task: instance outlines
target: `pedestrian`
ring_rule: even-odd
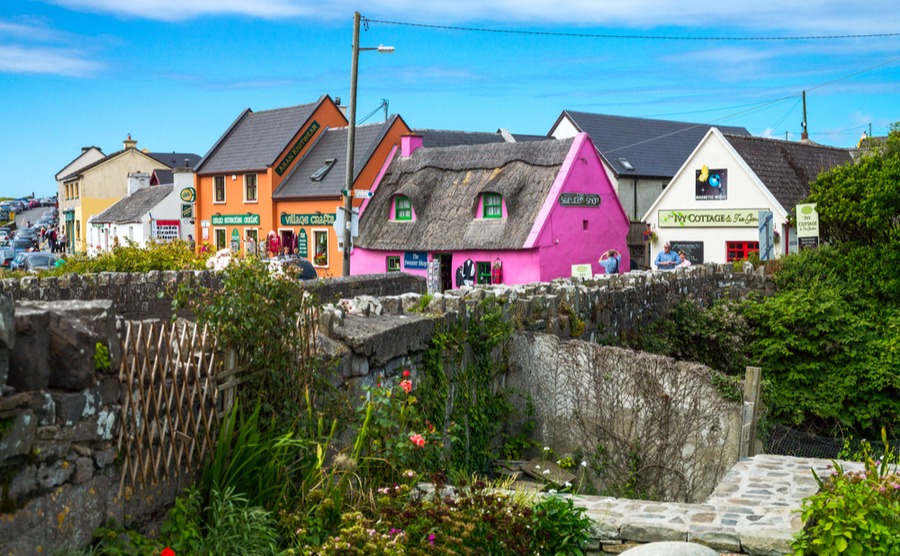
[[[659,270],[669,271],[674,269],[680,262],[679,256],[671,250],[671,244],[667,241],[664,245],[664,250],[658,253],[655,259],[655,264]]]
[[[187,242],[190,249],[193,253],[196,249],[196,243],[194,239],[192,234],[188,234],[187,238]]]
[[[680,261],[676,268],[686,268],[691,266],[692,264],[690,260],[686,258],[686,254],[683,250],[679,250],[678,254]]]
[[[621,263],[621,255],[616,249],[610,249],[603,253],[598,261],[605,270],[607,274],[617,274],[621,273],[620,265]]]

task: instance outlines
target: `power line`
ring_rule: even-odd
[[[625,35],[594,33],[576,33],[541,31],[534,31],[511,29],[494,29],[405,22],[379,20],[364,18],[365,24],[377,23],[389,25],[473,32],[543,36],[636,40],[706,41],[799,41],[894,37],[900,36],[900,32],[890,33],[831,35],[787,36],[766,37],[762,36],[742,36],[736,37],[714,36],[683,36],[661,35]]]

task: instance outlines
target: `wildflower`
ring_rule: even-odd
[[[548,490],[549,494],[553,495],[557,494],[557,490],[553,489]]]
[[[572,484],[569,482],[567,480],[564,484],[564,487],[567,488],[571,488]]]
[[[411,381],[407,379],[408,380],[402,380],[399,385],[408,395],[411,392],[412,388],[412,383]]]
[[[548,452],[550,451],[550,447],[545,446],[544,448],[543,446],[543,451]]]
[[[580,465],[584,468],[585,467],[587,467],[587,462],[583,460]]]
[[[546,475],[550,473],[550,470],[548,469],[546,469],[542,471],[542,474]]]
[[[414,433],[409,436],[410,441],[418,447],[422,448],[425,444],[425,440],[419,433]]]
[[[429,534],[428,539],[429,544],[434,545],[435,543],[436,536],[433,534]]]

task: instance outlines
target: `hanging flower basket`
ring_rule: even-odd
[[[775,232],[774,230],[773,242],[774,244],[778,244],[780,241],[780,233],[776,230]]]
[[[643,232],[643,242],[648,243],[655,245],[658,241],[658,237],[655,231],[649,230]]]

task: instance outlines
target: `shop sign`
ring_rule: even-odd
[[[559,204],[562,206],[575,206],[598,207],[600,206],[601,200],[600,195],[584,193],[562,193],[559,198]]]
[[[695,200],[727,200],[727,169],[710,169],[704,164],[701,169],[695,171]]]
[[[191,203],[195,202],[196,198],[196,192],[195,188],[191,187],[187,187],[180,191],[180,198],[183,202],[187,203]]]
[[[317,213],[311,214],[293,214],[281,213],[281,224],[285,226],[330,226],[335,224],[335,214],[321,214]]]
[[[180,224],[180,220],[154,220],[153,225],[153,237],[160,240],[169,241],[179,238]]]
[[[758,216],[760,209],[733,209],[727,210],[700,209],[696,210],[658,210],[659,227],[758,227]]]
[[[304,258],[308,258],[308,237],[307,233],[305,229],[301,228],[297,235],[297,245],[298,255]]]
[[[280,176],[282,176],[310,140],[321,127],[317,121],[313,121],[307,129],[303,133],[275,169],[276,173]]]
[[[240,253],[240,234],[237,229],[233,229],[232,232],[230,244],[231,244],[230,248],[233,253]]]
[[[592,272],[592,268],[590,264],[579,264],[577,265],[571,265],[571,276],[574,278],[591,279],[593,275]]]
[[[403,266],[407,269],[419,269],[426,270],[428,267],[428,259],[427,252],[404,252]]]
[[[811,237],[819,237],[819,221],[815,203],[810,204],[800,204],[796,205],[796,215],[797,217],[796,230],[798,238]]]
[[[181,218],[193,218],[193,204],[182,204],[181,209]]]
[[[260,214],[238,214],[236,215],[213,215],[211,219],[213,226],[238,225],[251,225],[258,226],[260,223]]]

